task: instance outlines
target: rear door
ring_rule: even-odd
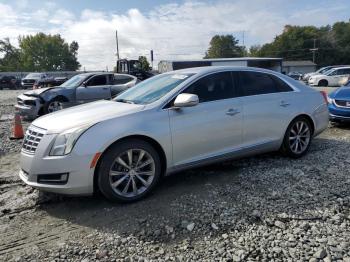
[[[103,99],[110,99],[111,97],[111,91],[110,87],[109,78],[110,74],[101,74],[99,75],[95,75],[88,79],[85,83],[85,85],[79,86],[76,91],[77,102],[84,102],[82,103]]]
[[[243,109],[244,114],[243,119],[243,142],[244,146],[257,146],[280,140],[283,137],[285,130],[289,123],[293,110],[293,99],[290,95],[294,90],[290,87],[282,80],[275,76],[265,73],[250,71],[241,71],[239,74],[239,93],[242,99]]]
[[[181,93],[197,94],[199,98],[199,104],[195,106],[176,110],[169,108],[169,112],[170,126],[172,134],[173,152],[173,163],[177,166],[201,160],[230,152],[238,148],[242,141],[242,106],[240,98],[236,97],[235,89],[233,84],[231,72],[221,72],[205,76],[198,80]]]

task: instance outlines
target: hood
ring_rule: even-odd
[[[37,97],[41,94],[47,91],[47,90],[56,89],[52,87],[48,87],[46,88],[42,88],[29,91],[24,93],[24,95],[29,96]]]
[[[122,103],[117,102],[113,101],[101,100],[99,101],[85,104],[66,109],[43,116],[34,121],[32,124],[40,128],[46,129],[48,134],[60,133],[69,129],[85,125],[94,124],[106,120],[113,118],[122,116],[140,111],[146,106],[141,105]]]
[[[344,86],[339,88],[330,94],[330,97],[335,99],[342,100],[349,100],[350,102],[350,87],[348,86]]]
[[[322,74],[314,74],[309,77],[311,78],[312,77],[313,78],[322,77],[326,76]]]

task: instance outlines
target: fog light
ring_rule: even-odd
[[[46,174],[38,175],[37,177],[37,181],[38,183],[47,184],[66,184],[68,180],[69,174],[67,173],[62,173],[60,174]]]

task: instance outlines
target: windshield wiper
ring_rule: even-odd
[[[135,102],[130,100],[122,99],[118,99],[114,101],[119,102],[131,104],[135,104]]]

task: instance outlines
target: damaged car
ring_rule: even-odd
[[[38,116],[57,111],[61,109],[81,104],[103,99],[111,99],[123,91],[135,85],[138,81],[136,77],[125,74],[103,73],[95,73],[85,73],[77,75],[57,87],[51,87],[32,90],[18,96],[17,101],[16,109],[21,115],[30,119],[34,119]]]

